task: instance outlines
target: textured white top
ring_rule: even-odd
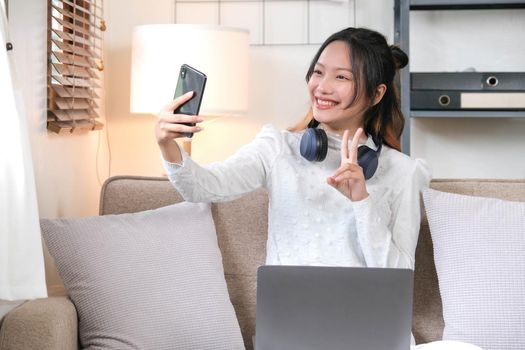
[[[299,154],[301,133],[281,131],[270,125],[266,125],[252,142],[239,149],[233,156],[222,162],[216,162],[204,167],[197,164],[183,152],[182,165],[164,162],[170,180],[186,201],[195,202],[229,201],[261,187],[266,187],[269,195],[269,219],[266,264],[352,266],[414,268],[414,258],[420,223],[420,191],[430,185],[431,173],[425,162],[419,159],[414,160],[404,154],[384,145],[379,160],[379,166],[375,175],[365,183],[370,196],[361,201],[353,202],[328,184],[326,180],[340,165],[340,137],[328,135],[328,153],[324,162],[310,162]],[[366,144],[376,149],[370,137]]]

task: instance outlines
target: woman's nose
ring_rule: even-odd
[[[331,86],[329,81],[325,78],[321,79],[320,80],[316,89],[319,93],[323,94],[327,94],[331,93]]]

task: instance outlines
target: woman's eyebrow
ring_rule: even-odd
[[[349,68],[341,67],[336,67],[335,70],[337,71],[342,70],[347,72],[353,75],[353,71]],[[318,62],[316,62],[315,66],[320,66],[321,68],[325,68],[325,67],[322,63]]]

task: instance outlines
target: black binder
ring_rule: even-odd
[[[481,91],[440,90],[411,90],[411,109],[414,110],[501,110],[516,111],[525,110],[525,91],[499,91],[495,92]],[[519,103],[522,107],[515,107],[500,105],[496,107],[488,107],[485,105],[481,105],[477,106],[471,102],[468,106],[462,105],[462,95],[473,93],[485,94],[489,97],[498,99],[498,95],[503,99],[505,95],[518,93],[523,96],[516,97],[523,103]]]
[[[459,73],[449,72],[427,72],[423,73],[411,73],[411,90],[457,90],[480,91],[521,91],[525,92],[525,72],[463,72]]]

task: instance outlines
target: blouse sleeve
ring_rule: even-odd
[[[267,176],[280,153],[282,149],[282,138],[280,132],[272,126],[268,125],[263,128],[252,142],[242,147],[233,155],[225,161],[211,163],[207,166],[201,166],[192,160],[186,153],[182,150],[182,164],[171,163],[164,160],[164,166],[171,182],[187,202],[215,202],[232,200],[261,187],[266,186]]]
[[[379,208],[376,204],[372,195],[361,201],[353,203],[357,226],[358,238],[367,266],[371,267],[414,268],[415,252],[419,234],[421,214],[420,201],[421,190],[430,186],[431,172],[426,162],[420,159],[416,159],[412,167],[408,172],[394,195],[391,205],[391,219],[386,223],[378,213]]]

